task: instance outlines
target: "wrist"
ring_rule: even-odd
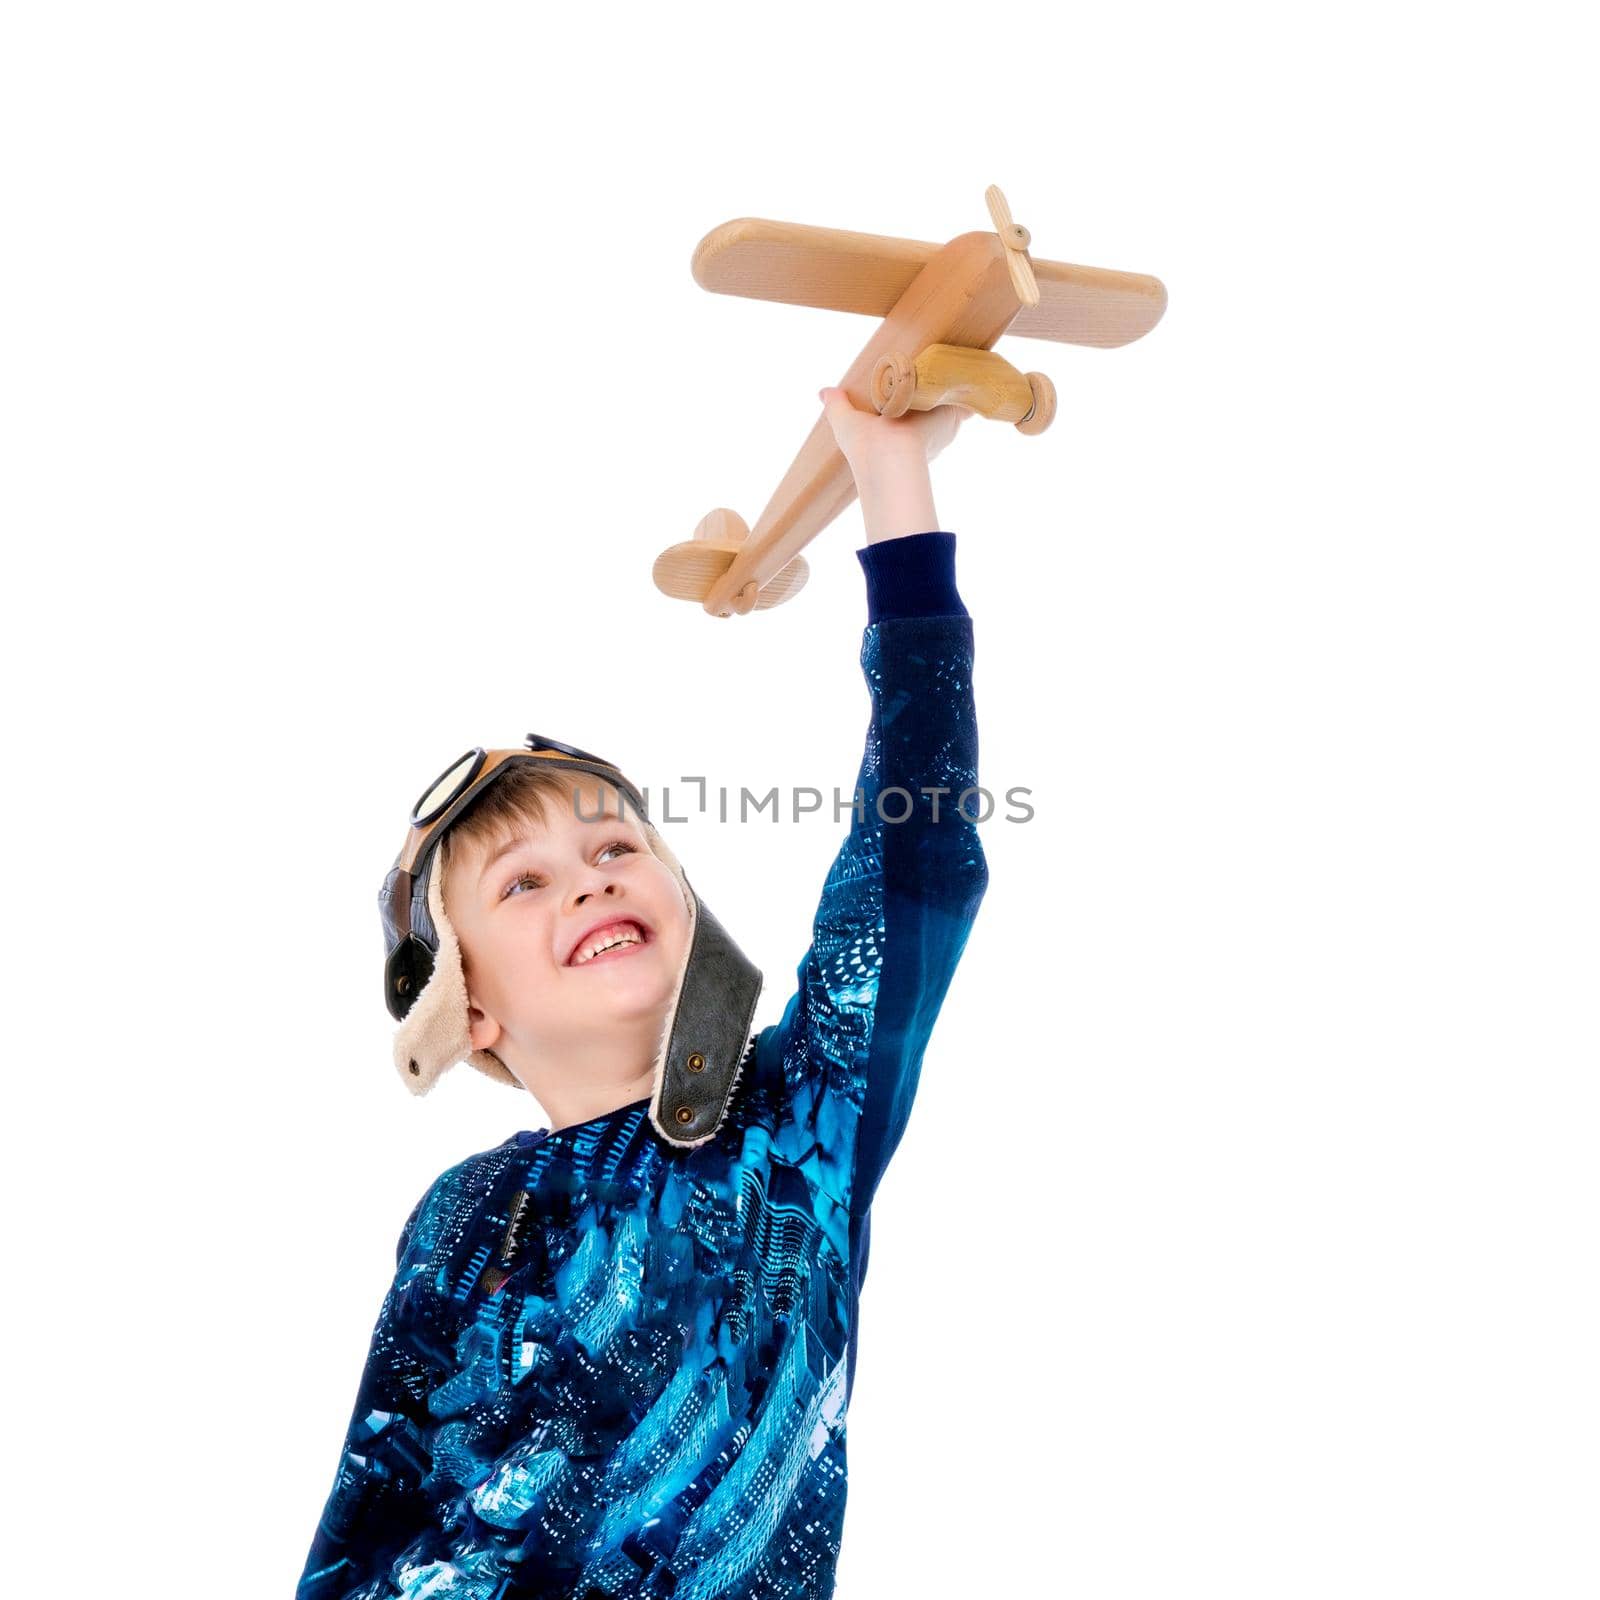
[[[902,490],[868,491],[862,494],[861,503],[865,535],[869,544],[940,527],[930,488],[924,483],[920,488],[913,485]]]
[[[919,443],[880,446],[852,469],[860,493],[871,489],[902,489],[930,483],[928,458]]]

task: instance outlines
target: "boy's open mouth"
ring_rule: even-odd
[[[614,918],[591,929],[579,938],[565,964],[570,967],[585,966],[622,959],[643,947],[654,937],[644,924],[633,918]]]

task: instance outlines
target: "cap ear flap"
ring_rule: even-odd
[[[526,1088],[521,1082],[491,1050],[474,1050],[465,1058],[470,1065],[494,1080],[516,1089]]]
[[[650,1119],[657,1132],[677,1147],[692,1143],[682,1138],[681,1130],[668,1129],[663,1101],[668,1053],[682,1002],[691,957],[695,946],[700,910],[698,901],[675,854],[659,831],[647,817],[641,815],[640,822],[653,854],[670,869],[678,884],[688,910],[689,922],[684,951],[676,976],[672,999],[667,1009],[654,1057],[650,1098]],[[702,1143],[714,1133],[713,1129],[693,1144]]]
[[[432,974],[394,1036],[393,1051],[395,1065],[407,1088],[419,1096],[428,1092],[447,1069],[472,1053],[467,992],[458,939],[445,912],[437,852],[429,865],[428,906],[438,939]]]
[[[397,944],[385,964],[385,1005],[396,1022],[401,1022],[410,1008],[411,997],[422,992],[430,978],[434,967],[434,951],[412,930]]]

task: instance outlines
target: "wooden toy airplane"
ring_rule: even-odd
[[[1003,333],[1109,349],[1131,342],[1154,328],[1166,308],[1166,289],[1156,277],[1029,258],[1029,231],[1013,221],[1000,188],[991,185],[985,195],[996,232],[967,232],[939,244],[753,218],[738,218],[716,227],[701,240],[691,261],[695,280],[710,291],[882,317],[882,323],[839,382],[854,404],[891,416],[956,403],[1031,435],[1045,431],[1055,414],[1055,390],[1044,373],[1020,373],[991,349]],[[853,475],[825,416],[819,418],[752,531],[734,511],[718,507],[701,520],[692,538],[664,551],[653,564],[653,582],[666,595],[699,602],[713,616],[726,617],[779,605],[799,592],[809,575],[801,550],[851,503],[857,493]]]

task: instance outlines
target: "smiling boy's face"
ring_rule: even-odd
[[[523,817],[488,838],[451,836],[443,887],[446,909],[462,948],[473,1048],[492,1050],[549,1109],[564,1098],[576,1073],[598,1097],[643,1098],[687,946],[691,916],[675,874],[652,852],[632,806],[619,806],[616,790],[593,781],[549,800],[544,818]],[[610,930],[634,940],[596,954],[595,935]]]

